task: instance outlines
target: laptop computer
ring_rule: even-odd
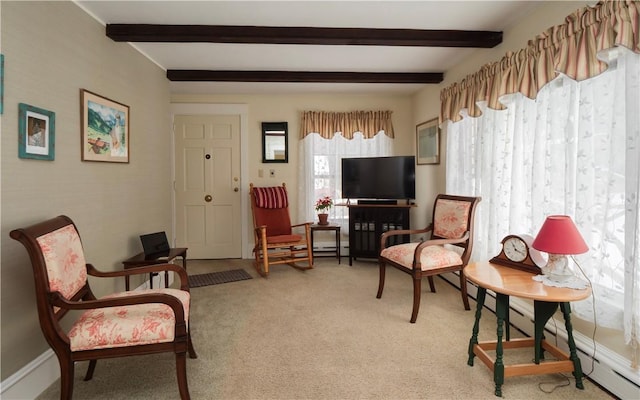
[[[163,230],[162,232],[158,232],[140,235],[140,240],[141,240],[146,260],[147,259],[155,259],[168,256],[170,251],[170,246],[167,239],[166,233]]]

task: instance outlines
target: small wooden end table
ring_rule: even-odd
[[[139,253],[132,257],[123,261],[123,265],[124,269],[127,269],[135,267],[153,265],[168,263],[177,257],[182,257],[182,266],[186,271],[187,265],[187,252],[188,248],[171,248],[167,256],[158,258],[150,258],[146,257],[144,252]],[[129,274],[125,278],[125,287],[126,291],[130,291],[130,285]],[[165,288],[168,288],[168,271],[165,271]],[[150,273],[150,288],[153,288],[153,273]]]
[[[581,362],[577,355],[570,318],[570,302],[586,299],[592,293],[590,288],[578,290],[569,288],[551,287],[532,279],[534,274],[520,270],[487,262],[471,263],[464,270],[467,280],[478,284],[477,306],[472,334],[468,350],[468,365],[473,366],[475,355],[494,372],[495,396],[502,396],[501,388],[505,377],[538,374],[545,374],[563,372],[572,372],[578,389],[583,389]],[[515,339],[509,340],[509,295],[534,300],[534,338]],[[478,342],[479,323],[487,289],[494,291],[496,295],[497,341]],[[559,307],[563,313],[568,339],[569,355],[544,339],[544,327]],[[534,347],[534,363],[505,366],[503,359],[503,349],[525,348]],[[544,358],[545,349],[559,360],[540,363]],[[503,324],[507,322],[506,341],[503,342]],[[487,353],[495,349],[495,360]]]
[[[314,231],[335,231],[335,250],[324,250],[314,251],[320,253],[325,252],[329,252],[334,253],[334,251],[339,264],[341,260],[340,249],[340,232],[341,228],[340,225],[332,224],[324,225],[314,224],[310,226],[311,232],[311,240],[312,252],[314,245]],[[322,257],[321,255],[317,257]]]

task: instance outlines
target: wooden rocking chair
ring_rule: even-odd
[[[283,182],[282,186],[272,187],[255,187],[250,183],[251,208],[253,215],[255,245],[253,249],[256,269],[261,276],[268,277],[270,265],[287,264],[297,269],[304,270],[313,268],[313,257],[311,243],[311,222],[292,225],[290,219],[288,205],[288,199],[286,187]],[[293,233],[294,228],[303,229],[305,233],[297,234]]]

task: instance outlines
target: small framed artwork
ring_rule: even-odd
[[[129,137],[129,106],[119,103],[81,88],[81,153],[83,161],[94,161],[124,163],[129,163],[130,142]]]
[[[440,164],[440,129],[438,125],[438,119],[436,118],[431,120],[421,123],[416,126],[416,149],[417,155],[416,159],[417,164]]]
[[[18,147],[18,158],[46,160],[54,160],[55,152],[55,113],[50,111],[28,105],[23,103],[19,103],[19,113],[18,130],[19,134]]]

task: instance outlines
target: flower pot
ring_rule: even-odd
[[[317,215],[319,220],[318,225],[327,225],[329,224],[328,219],[328,214],[324,213],[321,213]]]

